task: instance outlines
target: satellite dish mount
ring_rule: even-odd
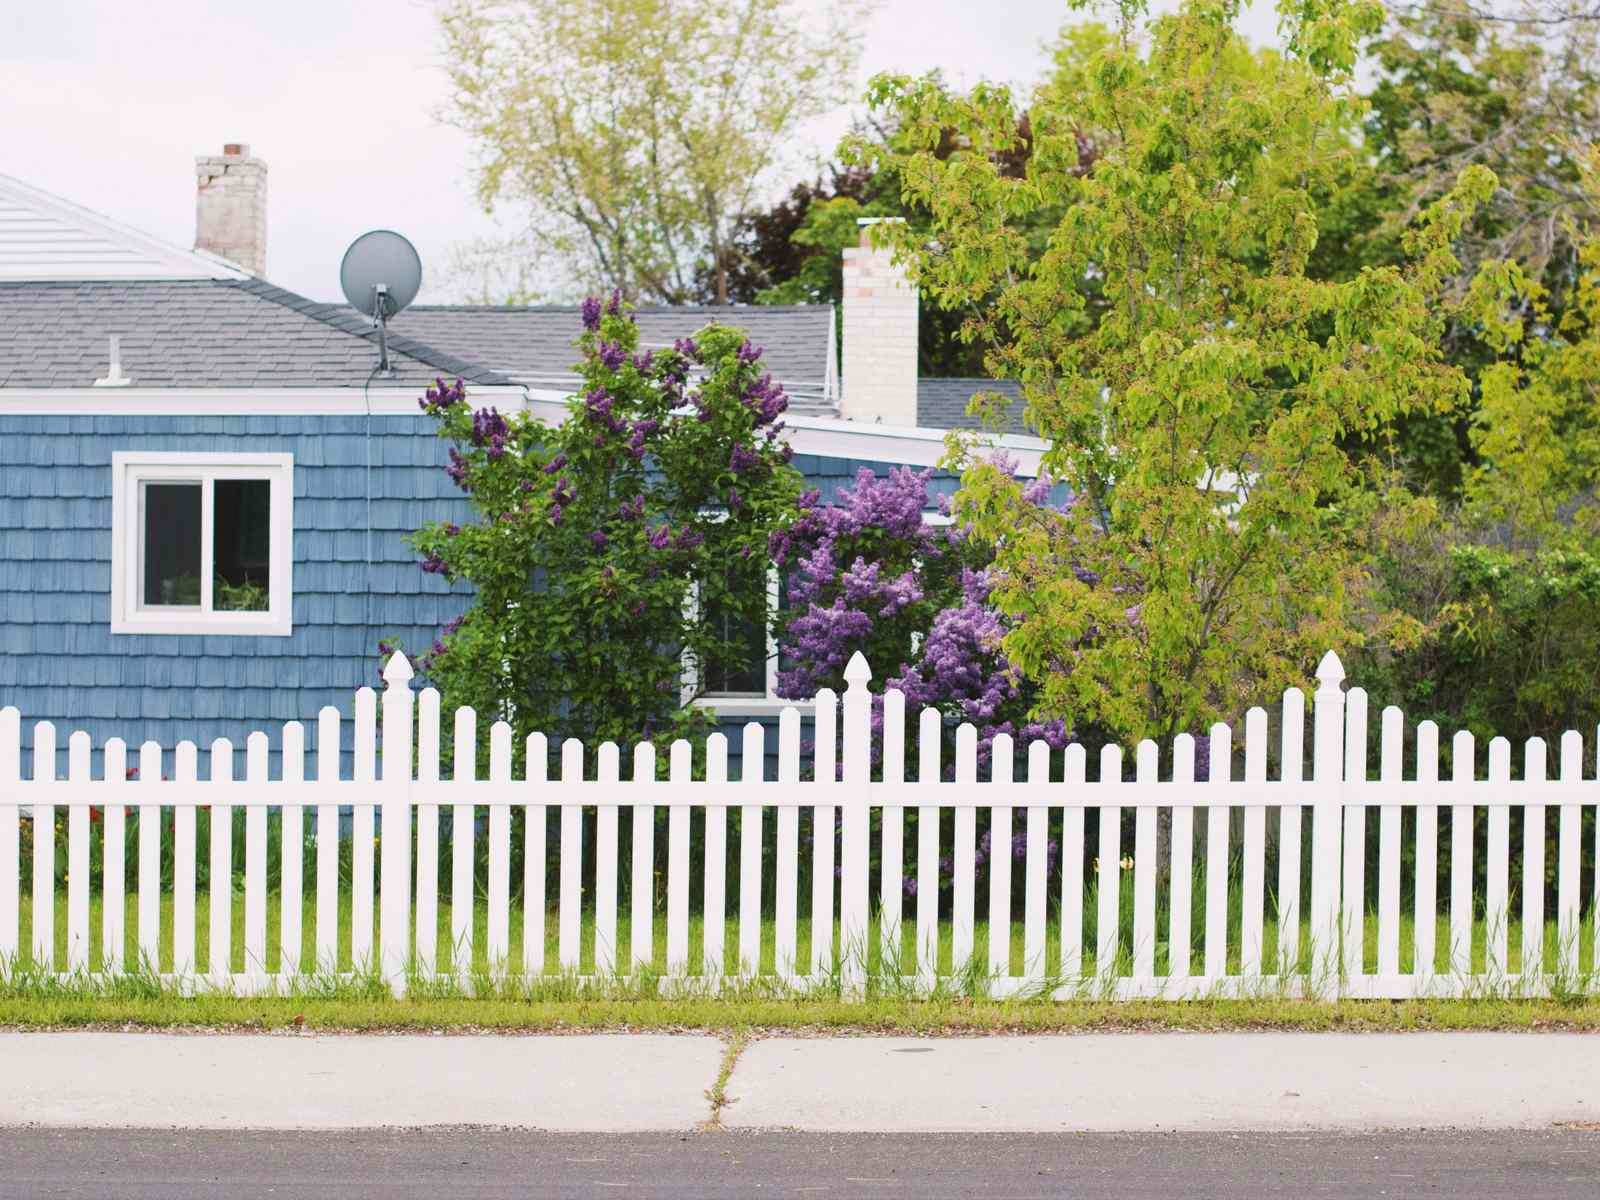
[[[406,238],[390,230],[375,230],[359,236],[345,252],[340,269],[341,287],[348,302],[374,322],[378,331],[380,374],[392,376],[387,343],[387,321],[404,309],[415,299],[421,283],[421,262],[416,250]]]

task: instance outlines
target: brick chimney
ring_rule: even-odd
[[[221,155],[196,157],[197,196],[195,248],[222,257],[257,276],[264,276],[266,256],[267,163],[250,155],[249,145],[238,143],[225,144]]]
[[[906,427],[917,426],[918,350],[918,295],[903,269],[893,263],[890,248],[874,249],[869,236],[877,218],[861,218],[860,246],[843,251],[843,364],[840,415],[846,419]]]

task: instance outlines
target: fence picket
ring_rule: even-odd
[[[867,788],[871,776],[872,698],[867,688],[872,674],[864,656],[857,650],[846,667],[847,690],[842,700],[841,780],[848,785],[840,811],[839,966],[845,995],[860,997],[870,952],[868,944],[870,848],[870,812]]]
[[[459,980],[464,978],[472,971],[474,956],[475,853],[475,807],[470,801],[458,800],[452,808],[451,960],[453,972]],[[452,778],[456,781],[473,781],[476,776],[476,713],[470,706],[461,706],[455,712],[454,721]]]
[[[1311,994],[1324,998],[1334,992],[1340,959],[1340,837],[1345,724],[1344,715],[1345,695],[1341,687],[1344,671],[1337,655],[1330,651],[1319,664],[1317,675],[1319,682],[1313,705],[1313,773],[1314,787],[1310,934]]]
[[[634,792],[630,904],[630,957],[627,974],[631,975],[652,969],[654,961],[654,805],[641,801],[649,792]],[[634,748],[632,781],[638,788],[653,788],[656,772],[656,754],[653,744],[641,743]]]
[[[1086,796],[1086,752],[1080,742],[1067,745],[1064,755],[1064,783],[1070,798],[1077,803],[1067,805],[1063,812],[1060,951],[1061,977],[1075,991],[1081,983],[1083,971],[1083,937],[1085,885],[1084,870],[1084,808],[1081,802]]]
[[[440,812],[437,803],[426,802],[418,805],[417,819],[415,926],[415,952],[418,971],[425,977],[436,973],[438,966],[438,925]],[[417,780],[422,783],[437,783],[440,778],[440,693],[430,686],[419,693],[417,703]]]
[[[303,868],[304,830],[303,804],[297,799],[287,799],[280,807],[280,909],[279,968],[282,973],[292,975],[300,971],[303,948],[303,911],[304,891]],[[294,786],[304,782],[304,727],[300,722],[291,721],[284,724],[281,748],[282,760],[281,773],[287,797],[297,797],[304,793]]]
[[[1398,805],[1385,804],[1379,810],[1378,924],[1377,973],[1386,976],[1397,976],[1400,970],[1401,810]],[[1403,775],[1403,715],[1397,707],[1390,705],[1382,710],[1379,776],[1383,784],[1399,784]]]
[[[1140,806],[1135,813],[1133,960],[1133,973],[1136,978],[1147,980],[1154,977],[1156,907],[1155,868],[1158,810],[1151,806]],[[1153,784],[1158,780],[1159,748],[1153,740],[1145,739],[1136,748],[1135,779],[1142,784]]]
[[[395,992],[404,991],[405,977],[412,964],[412,807],[409,791],[413,777],[414,697],[409,685],[415,673],[404,653],[396,651],[390,655],[382,674],[385,685],[382,701],[381,813],[378,956],[383,975]]]
[[[833,903],[835,883],[835,810],[833,805],[817,804],[814,808],[813,870],[810,973],[814,976],[824,976],[833,970]],[[814,780],[831,783],[837,779],[837,697],[831,689],[823,689],[816,697],[815,719]],[[757,808],[754,819],[759,823],[761,811]]]
[[[974,969],[976,822],[976,807],[970,802],[956,807],[954,819],[954,862],[952,936],[952,973],[959,978]],[[970,723],[963,723],[957,728],[956,741],[955,782],[961,790],[958,799],[974,800],[977,769],[977,749],[976,728]]]
[[[267,967],[267,916],[266,912],[267,814],[265,804],[248,804],[245,815],[244,972],[248,975],[264,975]],[[264,733],[257,731],[248,735],[246,742],[246,780],[252,783],[266,783],[268,772],[268,740]],[[143,883],[144,852],[141,845],[141,943],[143,939],[144,888]],[[159,914],[159,846],[157,846],[155,908]]]
[[[37,969],[54,970],[55,896],[55,805],[35,803],[32,807],[33,860],[32,961]],[[54,724],[39,721],[34,728],[33,779],[37,782],[53,782],[56,777],[56,742]]]
[[[541,975],[546,971],[548,806],[541,802],[524,804],[524,870],[522,971],[528,975]],[[548,738],[544,733],[536,732],[528,735],[525,741],[524,779],[532,796],[542,801],[549,770]],[[615,803],[603,807],[597,826],[604,824],[605,813],[609,812],[612,857],[610,874],[604,878],[597,876],[597,907],[605,887],[609,885],[610,909],[613,917],[607,975],[615,973],[615,923],[617,888],[617,847],[618,813]],[[613,767],[610,782],[618,782],[617,747],[612,743]]]
[[[1011,915],[1012,809],[1004,804],[991,807],[989,865],[990,871],[988,972],[991,979],[1010,976]],[[1011,784],[1014,778],[1014,745],[1010,734],[997,734],[992,744],[990,769],[992,783]]]
[[[317,893],[315,947],[316,958],[315,969],[320,972],[335,972],[339,965],[339,812],[337,803],[325,801],[317,806]],[[319,711],[317,755],[319,782],[339,782],[341,770],[341,724],[339,711],[333,706],[326,706]]]
[[[21,876],[20,847],[21,818],[18,805],[0,803],[0,959],[11,961],[17,956],[20,945]],[[13,706],[0,707],[0,788],[19,783],[21,774],[21,711]]]
[[[799,866],[798,837],[800,808],[785,805],[778,810],[776,821],[775,906],[775,970],[781,979],[792,979],[798,972],[798,888]],[[800,747],[801,719],[797,709],[786,706],[780,715],[778,777],[780,782],[796,783],[800,776]]]
[[[763,807],[756,802],[741,807],[740,828],[739,938],[739,975],[756,976],[761,971],[761,952],[760,927],[762,883]],[[741,751],[741,768],[743,782],[758,785],[764,781],[765,763],[765,730],[759,723],[751,722],[744,727]],[[813,924],[813,948],[818,934]],[[831,858],[831,833],[829,843]]]
[[[1486,972],[1494,980],[1503,980],[1509,969],[1509,810],[1499,789],[1490,789],[1487,819],[1487,846],[1485,895]],[[1488,777],[1491,785],[1507,783],[1510,779],[1510,745],[1508,739],[1497,737],[1490,741]]]
[[[1546,806],[1531,800],[1524,808],[1524,857],[1522,879],[1522,920],[1520,954],[1520,970],[1523,975],[1538,976],[1543,973],[1543,948],[1545,874]],[[1543,739],[1535,737],[1526,743],[1524,780],[1542,785],[1546,779],[1546,746]]]
[[[1046,942],[1049,809],[1041,804],[1032,804],[1027,810],[1024,921],[1023,977],[1031,983],[1042,982],[1046,971]],[[1035,790],[1034,795],[1042,799],[1046,795],[1051,763],[1050,745],[1042,740],[1036,740],[1028,745],[1028,782]]]
[[[1171,819],[1169,925],[1169,976],[1178,980],[1190,976],[1192,969],[1192,920],[1193,820],[1194,808],[1187,806],[1174,806]],[[1183,732],[1173,740],[1173,781],[1185,785],[1195,779],[1195,744],[1192,735]]]
[[[371,971],[377,966],[373,952],[376,816],[374,785],[377,777],[376,746],[377,695],[371,687],[363,687],[356,692],[355,712],[353,780],[366,786],[358,791],[352,809],[351,925],[352,935],[352,964],[357,972]]]
[[[153,974],[159,970],[161,892],[161,810],[159,789],[148,793],[150,800],[141,800],[139,808],[138,910],[137,917],[139,966]],[[148,740],[141,746],[139,772],[141,785],[158,788],[162,778],[162,752],[158,744]],[[231,903],[231,877],[224,876],[229,881],[225,891]]]
[[[1227,958],[1229,855],[1231,807],[1224,802],[1206,804],[1206,905],[1203,950],[1203,973],[1214,982],[1227,974]],[[1217,723],[1210,728],[1209,763],[1209,782],[1216,786],[1231,783],[1231,732],[1225,724]],[[1225,797],[1228,791],[1220,786],[1218,792]]]
[[[173,971],[182,978],[192,977],[198,969],[196,954],[197,921],[196,906],[196,873],[198,860],[197,815],[194,806],[176,806],[174,820]],[[199,750],[194,742],[185,740],[176,747],[174,758],[174,774],[176,782],[191,784],[198,779]],[[109,898],[114,883],[118,930],[114,938],[120,963],[124,951],[124,922],[123,877],[120,867],[122,855],[118,852],[119,870],[113,882],[108,859],[107,892]]]
[[[125,805],[108,801],[104,807],[102,819],[103,852],[102,867],[102,937],[101,970],[109,974],[121,973],[126,960],[125,840]],[[113,737],[106,740],[103,751],[104,779],[120,792],[127,783],[126,746],[122,739]],[[192,970],[194,841],[193,834],[194,809],[187,806],[189,821],[188,856],[187,860],[189,908],[189,963]],[[184,869],[177,858],[178,850],[175,838],[174,857],[174,919],[176,923],[178,883]],[[190,747],[191,765],[193,760],[193,743],[183,743]],[[175,927],[174,951],[178,946]],[[182,745],[177,754],[181,763]],[[0,874],[4,874],[4,865],[0,863]]]
[[[603,789],[596,816],[595,928],[594,973],[602,980],[616,976],[617,951],[619,808],[617,804],[620,778],[620,750],[615,742],[605,741],[597,749],[596,777]],[[524,970],[533,969],[527,966],[535,925],[525,923]],[[541,951],[540,964],[542,969],[543,915],[541,911],[536,928]],[[539,809],[541,823],[544,809]],[[543,886],[541,877],[541,909]],[[531,842],[527,854],[532,854]]]
[[[1438,805],[1423,803],[1416,807],[1416,856],[1414,886],[1414,932],[1413,971],[1419,989],[1427,989],[1436,972],[1437,932],[1437,845]],[[1419,783],[1430,784],[1438,781],[1438,727],[1434,721],[1423,721],[1417,726],[1416,777]]]
[[[701,960],[703,974],[709,978],[725,974],[725,954],[727,811],[725,806],[712,805],[705,808],[704,889],[702,905],[703,946]],[[717,731],[706,738],[706,779],[709,784],[724,784],[728,778],[727,738]]]
[[[1582,811],[1580,804],[1566,803],[1560,807],[1558,853],[1557,906],[1557,971],[1564,981],[1571,982],[1579,972],[1580,900]],[[1574,729],[1562,734],[1560,745],[1560,777],[1563,783],[1576,784],[1582,781],[1582,735]]]
[[[1120,917],[1120,864],[1121,808],[1110,801],[1114,791],[1102,790],[1106,798],[1099,810],[1099,852],[1097,860],[1096,973],[1103,987],[1116,975]],[[1103,790],[1122,783],[1122,754],[1120,746],[1109,745],[1102,748],[1099,781]]]
[[[1286,803],[1278,809],[1279,848],[1277,909],[1278,913],[1278,973],[1285,976],[1297,972],[1300,955],[1300,895],[1304,806],[1298,803]],[[1304,777],[1304,734],[1305,706],[1304,694],[1297,688],[1288,688],[1282,696],[1280,743],[1280,779],[1285,785],[1285,800],[1293,797]]]
[[[669,780],[673,800],[668,809],[667,916],[666,938],[667,972],[674,977],[688,974],[689,939],[690,806],[682,801],[690,792],[692,777],[692,748],[686,739],[677,739],[671,745],[669,753]]]
[[[1472,971],[1472,939],[1474,855],[1473,838],[1473,804],[1456,804],[1452,806],[1450,883],[1451,887],[1449,969],[1454,975],[1470,975]],[[1475,749],[1473,735],[1468,731],[1457,731],[1452,741],[1452,782],[1472,782],[1475,774]]]
[[[76,973],[85,972],[89,965],[90,822],[88,805],[75,799],[68,807],[67,904],[67,970]],[[87,731],[75,731],[68,738],[68,780],[81,785],[90,781],[91,742]]]
[[[904,807],[887,804],[882,811],[880,862],[880,968],[886,973],[898,973],[901,958],[904,881]],[[882,700],[883,723],[881,778],[886,783],[901,783],[904,779],[905,758],[904,753],[904,695],[899,689],[885,689]]]
[[[557,956],[561,971],[576,973],[580,966],[582,913],[583,809],[577,805],[563,805],[561,809]],[[561,747],[561,781],[566,784],[582,783],[584,775],[584,747],[578,738],[566,738]],[[506,752],[509,759],[509,729],[506,730]]]
[[[924,986],[931,986],[938,975],[939,932],[938,928],[940,821],[940,808],[926,804],[918,809],[918,851],[916,885],[916,973]],[[942,717],[937,710],[926,707],[919,716],[918,741],[918,780],[924,784],[936,784],[941,781]]]
[[[496,977],[506,974],[510,950],[510,835],[511,811],[509,805],[497,804],[487,807],[488,843],[485,954],[489,972]],[[512,730],[506,721],[495,721],[490,728],[489,780],[496,783],[507,783],[511,780]]]
[[[209,917],[208,974],[215,980],[225,980],[232,972],[232,879],[233,871],[232,818],[233,806],[219,802],[210,806],[211,828],[209,891]],[[233,747],[227,738],[217,738],[210,746],[210,780],[214,783],[230,783],[233,778]],[[141,749],[140,780],[146,777],[145,760],[147,750],[160,753],[154,743],[147,743]],[[141,926],[143,919],[142,904],[143,878],[141,861]],[[227,795],[226,789],[217,789],[218,797]]]
[[[1367,808],[1359,802],[1345,805],[1344,818],[1341,922],[1343,951],[1342,962],[1344,975],[1351,979],[1364,973],[1365,877]],[[1368,754],[1367,695],[1364,689],[1354,686],[1346,694],[1345,782],[1361,786],[1366,785]]]
[[[1266,824],[1266,807],[1259,805],[1249,805],[1244,807],[1240,955],[1240,972],[1247,977],[1258,977],[1261,973],[1264,948]],[[1264,708],[1254,707],[1246,713],[1244,778],[1247,783],[1263,783],[1266,779],[1268,719]]]

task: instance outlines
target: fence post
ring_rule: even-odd
[[[382,766],[380,908],[380,962],[383,975],[397,995],[403,993],[410,959],[411,819],[410,791],[413,729],[413,695],[409,684],[415,673],[405,655],[398,651],[391,655],[382,675],[386,685],[382,705]]]
[[[864,656],[857,651],[848,664],[844,675],[848,686],[843,699],[843,733],[842,762],[845,791],[841,809],[842,844],[841,859],[840,946],[842,981],[847,995],[859,995],[864,983],[868,952],[869,836],[870,824],[867,788],[870,778],[871,696],[867,686],[872,674]]]
[[[1344,763],[1345,696],[1341,686],[1345,674],[1340,659],[1331,649],[1322,659],[1317,671],[1319,686],[1314,696],[1313,837],[1310,924],[1310,996],[1326,999],[1334,998],[1339,990],[1340,950],[1342,784]]]

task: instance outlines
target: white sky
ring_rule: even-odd
[[[395,227],[415,241],[424,262],[423,302],[460,299],[438,278],[455,245],[495,232],[471,194],[469,145],[463,135],[432,118],[445,90],[438,64],[432,3],[420,0],[21,0],[8,6],[0,56],[0,171],[180,245],[193,244],[194,156],[244,141],[269,164],[268,278],[316,299],[337,300],[339,258],[353,237],[372,227]],[[1031,83],[1045,62],[1042,48],[1072,15],[1063,0],[883,0],[867,31],[861,79],[881,70],[942,70],[952,84],[968,85],[982,78]],[[1271,35],[1272,17],[1259,0],[1249,25],[1257,39]],[[819,131],[814,149],[819,158],[831,149],[830,137]]]

